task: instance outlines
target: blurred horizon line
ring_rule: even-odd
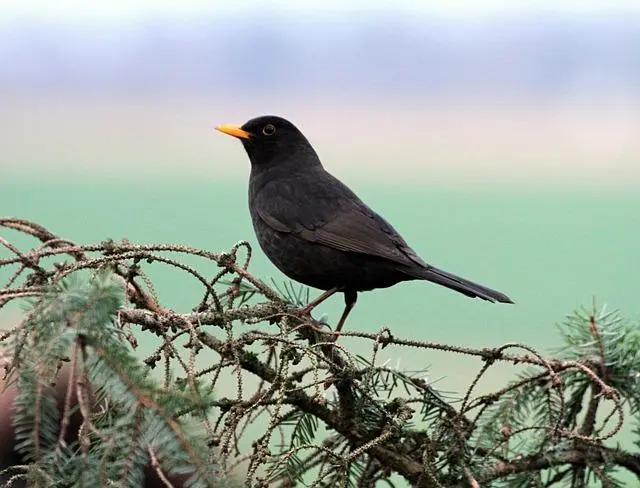
[[[214,127],[222,123],[241,123],[261,113],[276,113],[294,122],[309,138],[328,169],[348,178],[399,184],[462,185],[489,187],[510,185],[603,188],[636,189],[640,176],[640,139],[636,136],[640,121],[638,106],[620,100],[590,105],[572,103],[547,105],[533,102],[472,104],[456,99],[429,104],[398,104],[386,99],[385,104],[321,103],[317,100],[235,100],[136,97],[107,99],[72,97],[25,99],[1,99],[0,125],[4,134],[0,157],[4,178],[35,174],[80,181],[88,175],[99,178],[132,178],[237,179],[248,172],[248,164],[240,144],[215,132]]]

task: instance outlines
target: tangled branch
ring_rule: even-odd
[[[176,245],[139,245],[109,240],[93,245],[77,245],[23,219],[3,218],[0,226],[34,238],[39,242],[25,251],[1,236],[0,243],[7,256],[0,259],[0,276],[5,282],[0,291],[0,309],[15,299],[30,298],[35,306],[49,299],[52,287],[83,271],[112,273],[126,292],[126,302],[117,308],[114,323],[132,350],[142,338],[154,337],[159,347],[143,361],[151,370],[162,364],[162,384],[167,391],[183,391],[199,400],[170,413],[145,392],[144,376],[114,363],[104,374],[117,374],[127,390],[136,392],[133,409],[151,408],[181,442],[180,428],[172,418],[192,414],[206,403],[207,414],[198,418],[210,448],[218,453],[223,473],[242,473],[248,486],[290,486],[301,481],[314,486],[371,486],[396,474],[418,487],[486,486],[500,482],[535,482],[538,487],[575,479],[585,487],[589,477],[615,481],[612,471],[617,465],[640,477],[640,456],[606,444],[625,424],[625,403],[634,415],[640,398],[632,372],[639,366],[612,343],[611,331],[636,334],[613,314],[595,310],[573,316],[565,339],[581,346],[549,359],[525,344],[508,343],[497,347],[478,349],[398,338],[385,328],[374,334],[347,330],[341,335],[359,339],[370,353],[364,358],[335,343],[328,328],[300,312],[302,292],[293,288],[277,291],[250,273],[251,247],[242,241],[225,254]],[[379,352],[388,347],[440,350],[481,361],[476,376],[456,402],[446,398],[417,374],[395,370],[380,363]],[[91,363],[91,354],[109,364],[111,346],[76,342],[68,350],[71,371],[60,432],[66,431],[72,396],[78,400],[85,430],[100,438],[102,430],[93,424],[97,406],[108,410],[109,402],[97,403],[81,365]],[[156,264],[176,268],[198,283],[203,293],[190,310],[181,312],[165,307],[144,270]],[[506,387],[488,394],[475,394],[479,381],[498,364],[530,367]],[[34,317],[29,315],[2,337],[14,345],[8,371],[20,371],[26,359],[19,348],[28,341],[24,328]],[[162,465],[159,454],[150,449],[147,454],[156,467]],[[182,442],[190,460],[201,457]],[[185,263],[195,258],[202,260],[198,267]],[[46,398],[45,390],[37,391],[34,399]],[[79,326],[69,317],[69,328]]]

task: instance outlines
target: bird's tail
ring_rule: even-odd
[[[470,297],[483,299],[491,302],[514,303],[509,297],[502,293],[470,281],[432,266],[425,267],[416,267],[404,271],[408,274],[417,278],[427,280],[451,289]]]

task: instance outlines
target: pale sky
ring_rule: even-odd
[[[350,2],[341,0],[200,0],[0,0],[0,16],[6,20],[13,18],[40,18],[62,20],[87,19],[112,20],[134,20],[153,15],[191,15],[240,12],[248,10],[290,12],[346,13],[365,10],[384,11],[405,11],[417,14],[423,13],[451,16],[475,16],[522,10],[547,11],[560,11],[585,15],[598,15],[617,12],[640,12],[640,0],[617,0],[608,2],[601,0],[402,0],[368,0],[361,2]]]

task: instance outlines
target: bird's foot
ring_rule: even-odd
[[[305,328],[310,329],[317,333],[327,335],[334,334],[330,329],[330,327],[326,320],[326,315],[324,315],[318,320],[314,319],[307,306],[296,310],[292,310],[292,315],[294,315],[300,319],[301,323],[292,328],[291,333]]]
[[[326,315],[319,320],[317,320],[312,317],[309,305],[291,312],[304,321],[292,329],[291,332],[294,332],[303,328],[309,328],[319,333],[329,336],[326,340],[326,342],[336,342],[340,336],[340,331],[344,324],[345,314],[341,319],[336,330],[330,330],[330,326],[326,321]]]
[[[329,332],[325,330],[320,326],[313,323],[316,322],[312,320],[310,321],[306,321],[292,328],[290,332],[295,332],[299,330],[307,328],[312,330],[318,333],[326,334]],[[319,324],[322,325],[324,324]]]
[[[332,331],[328,333],[331,337],[328,340],[328,342],[332,342],[335,343],[339,338],[341,334],[340,331],[339,331],[335,330],[337,331]]]
[[[296,310],[296,314],[302,317],[307,316],[311,317],[311,313],[315,305],[311,303],[309,304],[308,304],[303,307]]]

